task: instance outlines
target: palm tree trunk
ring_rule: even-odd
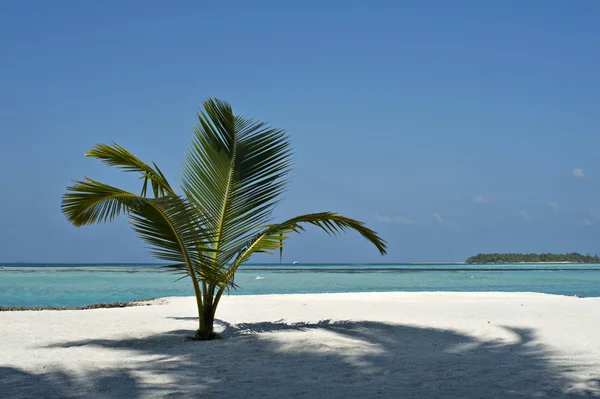
[[[216,338],[216,334],[214,332],[214,319],[215,309],[212,303],[204,303],[203,310],[199,315],[200,321],[200,328],[197,330],[194,338],[197,340],[211,340]]]

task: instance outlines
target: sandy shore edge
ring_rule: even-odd
[[[40,311],[85,310],[130,307],[141,306],[164,305],[169,303],[172,299],[185,298],[194,298],[191,296],[173,296],[169,297],[162,297],[136,300],[125,302],[98,303],[79,306],[34,306],[30,307],[18,306],[0,306],[0,312],[13,311]],[[563,297],[582,298],[577,295],[566,295],[552,294],[533,292],[505,292],[499,291],[465,292],[443,291],[418,291],[409,293],[434,294],[446,293],[473,294],[524,294],[547,295]],[[331,293],[305,293],[283,294],[240,295],[234,295],[232,296],[250,297],[254,296],[275,297],[283,295],[289,296],[300,295],[343,295],[366,294],[374,293],[381,294],[392,294],[400,291],[385,291],[383,292],[353,292]]]

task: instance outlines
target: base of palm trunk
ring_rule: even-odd
[[[204,331],[196,330],[195,334],[193,338],[195,340],[203,340],[201,341],[208,340],[212,340],[217,338],[217,334],[212,331]]]
[[[217,336],[214,332],[214,311],[216,310],[211,303],[205,305],[199,315],[201,321],[200,323],[200,327],[195,333],[194,340],[214,340]]]

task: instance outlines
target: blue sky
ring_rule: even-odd
[[[289,241],[285,261],[333,262],[461,261],[477,252],[600,252],[600,23],[599,1],[545,1],[295,2],[241,2],[65,1],[55,2],[0,2],[0,166],[3,172],[0,200],[0,262],[145,262],[152,259],[143,243],[130,231],[126,220],[83,228],[72,227],[60,212],[61,197],[71,180],[86,176],[136,191],[140,182],[82,156],[93,144],[117,141],[146,161],[155,161],[173,181],[179,177],[181,158],[190,139],[198,105],[209,96],[231,101],[237,113],[261,119],[288,130],[295,148],[296,165],[292,184],[274,217],[282,218],[305,212],[334,211],[365,221],[390,243],[386,258],[353,234],[333,239],[314,229]],[[254,261],[278,261],[262,257]]]

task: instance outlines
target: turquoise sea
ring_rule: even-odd
[[[240,288],[231,291],[231,295],[309,293],[410,291],[481,291],[536,292],[587,297],[600,297],[600,264],[520,264],[498,265],[431,264],[249,264],[241,266],[234,281]],[[78,306],[97,303],[121,302],[169,296],[183,296],[194,295],[188,279],[175,281],[180,277],[164,271],[155,265],[127,264],[78,265],[4,264],[0,272],[0,306]]]

